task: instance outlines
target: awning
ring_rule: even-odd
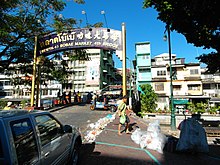
[[[174,98],[173,102],[174,104],[179,105],[183,105],[188,104],[188,100],[186,99],[175,100]]]
[[[220,103],[220,98],[212,98],[211,97],[210,102],[216,103]]]

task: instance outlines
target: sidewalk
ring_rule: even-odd
[[[210,151],[208,154],[196,153],[198,154],[180,153],[170,152],[164,151],[162,155],[156,151],[147,149],[141,149],[139,145],[135,143],[131,140],[131,135],[123,132],[121,136],[117,134],[118,122],[119,120],[117,116],[113,122],[108,124],[107,126],[102,132],[96,139],[95,143],[88,143],[83,146],[84,151],[80,163],[82,165],[100,165],[104,164],[106,165],[110,164],[115,165],[134,165],[138,164],[143,165],[151,165],[155,164],[160,165],[183,165],[187,164],[192,165],[212,165],[220,164],[220,147],[216,145],[209,145]],[[135,130],[137,125],[142,130],[147,130],[148,122],[136,116],[131,116],[131,123],[135,123],[132,128]],[[178,136],[179,132],[177,131],[171,131],[170,128],[171,127],[163,126],[161,128],[161,132],[167,135],[173,135]]]

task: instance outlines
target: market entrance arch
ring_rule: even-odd
[[[100,28],[83,28],[81,29],[74,29],[59,33],[53,32],[38,38],[37,53],[38,56],[42,55],[45,56],[59,52],[74,49],[81,49],[96,48],[114,50],[122,50],[122,36],[121,31],[112,29]]]
[[[118,30],[103,28],[82,28],[78,29],[73,29],[66,31],[58,33],[54,32],[49,33],[45,35],[37,37],[35,37],[35,46],[34,61],[34,65],[32,83],[31,104],[33,107],[34,103],[35,83],[36,65],[37,56],[46,56],[63,51],[75,49],[83,49],[96,48],[110,50],[122,51],[123,47],[122,42],[122,32]],[[119,55],[120,60],[122,60]]]

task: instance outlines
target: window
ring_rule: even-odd
[[[3,150],[1,140],[0,138],[0,158],[3,158]]]
[[[198,74],[198,69],[190,69],[190,75],[193,75]]]
[[[180,91],[181,89],[181,85],[173,85],[173,90],[176,91]]]
[[[211,89],[211,84],[203,84],[203,89]]]
[[[166,98],[164,97],[158,97],[158,98],[157,102],[162,103],[166,103]]]
[[[151,72],[151,69],[149,68],[144,68],[142,69],[143,68],[139,69],[139,73],[142,73]]]
[[[80,64],[85,64],[85,61],[80,60],[79,63]]]
[[[188,85],[188,90],[192,90],[197,91],[195,90],[200,90],[200,85],[196,84],[194,85]]]
[[[43,146],[49,143],[54,140],[62,134],[60,122],[59,124],[55,119],[48,115],[41,115],[43,116],[39,116],[35,117],[36,123],[37,121],[37,126],[40,133],[40,138],[42,146]]]
[[[13,92],[11,91],[7,91],[5,92],[6,96],[12,96],[13,94]]]
[[[164,70],[160,70],[158,71],[157,72],[157,76],[165,76],[166,75],[166,71]]]
[[[150,56],[148,55],[144,55],[143,54],[142,59],[149,59]]]
[[[155,91],[164,91],[164,84],[162,83],[156,83],[155,86]]]
[[[11,85],[11,82],[9,81],[5,81],[5,86]]]
[[[34,164],[38,159],[38,152],[36,140],[34,133],[33,128],[29,119],[22,119],[20,120],[14,121],[10,123],[11,128],[14,140],[14,142],[17,154],[18,164]]]
[[[179,60],[176,60],[176,64],[182,64],[182,63],[181,59],[177,59]]]

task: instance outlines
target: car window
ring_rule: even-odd
[[[36,138],[35,139],[33,128],[29,119],[24,119],[20,120],[17,120],[10,123],[11,128],[14,140],[17,155],[18,163],[19,164],[25,165],[29,164],[32,164],[38,160],[38,151],[37,147]]]
[[[0,158],[3,158],[3,151],[1,139],[0,140]]]
[[[50,142],[58,137],[60,137],[63,132],[61,128],[61,127],[60,123],[50,116],[48,115],[43,115],[35,117],[35,118],[39,132],[40,132],[40,138],[42,146],[43,146]]]

